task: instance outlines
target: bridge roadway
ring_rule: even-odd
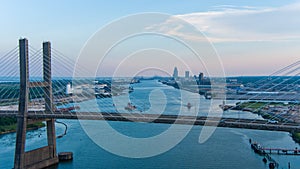
[[[51,114],[47,114],[43,111],[28,111],[28,119],[35,121],[36,120],[41,120],[49,118],[64,119],[96,120],[119,121],[136,122],[159,123],[172,124],[197,125],[215,126],[220,127],[239,128],[261,130],[279,131],[292,132],[300,132],[300,124],[294,123],[283,123],[279,122],[275,124],[274,123],[270,123],[266,120],[246,119],[230,118],[220,117],[222,118],[214,117],[199,116],[177,115],[166,115],[152,114],[130,113],[126,113],[88,112],[66,112],[56,111]],[[5,111],[1,110],[0,113],[0,117],[17,117],[17,111]]]

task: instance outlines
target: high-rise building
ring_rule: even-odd
[[[202,72],[201,72],[200,71],[198,79],[200,83],[201,81],[202,83],[204,76]]]
[[[176,78],[174,79],[178,78],[178,71],[177,67],[175,67],[173,73],[173,78]]]
[[[185,71],[185,78],[189,78],[189,71]]]

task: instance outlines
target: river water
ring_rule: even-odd
[[[60,169],[82,168],[190,168],[213,169],[267,169],[268,166],[262,162],[263,157],[254,153],[249,144],[249,139],[259,142],[263,147],[282,148],[286,148],[293,149],[298,146],[286,132],[264,131],[243,129],[217,128],[209,138],[204,142],[199,142],[199,136],[204,127],[202,126],[193,126],[186,135],[185,131],[188,127],[184,125],[175,125],[173,132],[174,135],[143,147],[119,140],[109,140],[112,136],[111,131],[107,124],[116,131],[129,138],[142,139],[153,138],[170,130],[171,124],[138,123],[94,121],[60,120],[68,125],[68,130],[67,135],[57,140],[57,148],[58,152],[65,151],[72,151],[74,154],[74,160],[70,162],[62,162],[56,167]],[[129,96],[131,103],[137,106],[138,113],[159,113],[162,109],[162,113],[169,114],[185,114],[192,115],[199,110],[199,115],[207,115],[211,105],[210,100],[206,100],[196,94],[178,90],[155,81],[143,81],[133,86],[135,90]],[[15,142],[15,133],[0,135],[0,168],[9,169],[13,167],[14,150]],[[127,104],[121,100],[129,99],[124,94],[113,101],[111,98],[93,100],[80,103],[81,109],[95,109],[100,106],[101,111],[125,111],[123,106]],[[30,150],[46,145],[46,136],[45,127],[34,131],[27,132],[26,150]],[[300,168],[300,156],[271,155],[279,164],[279,168],[287,169],[289,161],[292,169],[296,169]],[[177,136],[184,136],[179,143],[168,149],[153,156],[142,158],[143,153],[163,149],[163,142],[168,142],[172,143]],[[261,119],[261,117],[248,112],[227,111],[221,116],[241,118]],[[121,152],[111,151],[105,146],[108,145],[97,142],[102,139],[107,142],[111,142],[112,146],[119,148]],[[56,129],[57,135],[62,134],[65,129],[63,125],[57,124]],[[140,153],[140,158],[130,158],[128,154],[136,152]],[[188,101],[194,106],[189,110],[183,106],[177,105],[185,105]],[[127,155],[127,157],[122,156],[122,153]],[[200,99],[199,108],[197,105]]]

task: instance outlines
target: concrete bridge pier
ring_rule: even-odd
[[[15,151],[14,168],[17,169],[22,169],[24,168],[25,158],[25,152],[26,130],[27,123],[28,107],[28,102],[29,84],[28,77],[29,79],[28,72],[28,43],[27,39],[21,39],[19,40],[20,70],[20,87],[19,106],[18,110],[19,109],[17,118],[16,145]]]
[[[35,169],[48,167],[56,164],[59,162],[56,151],[55,119],[51,118],[46,120],[47,124],[47,137],[48,145],[31,151],[25,152],[26,132],[27,121],[28,111],[29,87],[44,87],[45,112],[49,114],[53,111],[52,91],[51,68],[51,46],[50,42],[43,42],[43,76],[44,82],[39,85],[31,85],[29,81],[28,58],[28,39],[19,39],[20,64],[20,89],[19,106],[19,110],[17,118],[17,126],[16,145],[15,154],[14,169]]]

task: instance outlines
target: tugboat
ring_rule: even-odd
[[[130,86],[128,90],[128,93],[130,93],[134,91],[133,87]]]
[[[187,103],[187,105],[186,105],[189,110],[192,106],[191,103]]]
[[[136,109],[136,106],[135,106],[130,103],[128,103],[127,106],[126,105],[124,109],[130,111],[132,111]]]

